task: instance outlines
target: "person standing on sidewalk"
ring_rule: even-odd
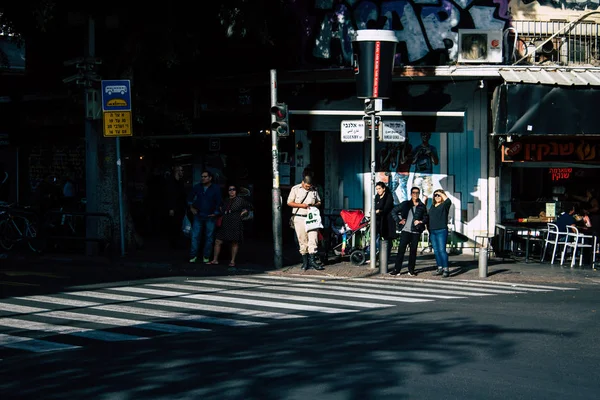
[[[448,223],[449,211],[452,203],[443,189],[438,189],[433,194],[432,206],[429,210],[429,224],[430,238],[437,264],[437,268],[433,275],[439,276],[440,274],[444,278],[449,277],[448,255],[446,248],[448,233]]]
[[[398,248],[398,252],[396,258],[395,268],[388,273],[394,276],[400,274],[407,246],[410,246],[409,258],[408,263],[408,276],[416,276],[415,266],[416,262],[418,244],[420,235],[425,229],[428,218],[426,206],[420,199],[420,189],[417,187],[411,187],[411,199],[403,202],[392,210],[392,217],[401,230]]]
[[[303,259],[302,270],[306,270],[312,268],[316,270],[323,270],[324,268],[319,264],[317,252],[318,250],[318,230],[314,230],[306,232],[305,225],[305,221],[311,207],[318,207],[322,204],[319,194],[313,187],[313,179],[311,175],[306,175],[300,184],[293,186],[287,200],[287,205],[293,208],[294,229],[299,245],[299,251]]]
[[[221,197],[220,188],[216,185],[212,185],[212,174],[206,170],[201,173],[201,182],[194,186],[188,197],[188,203],[190,206],[190,210],[194,216],[192,224],[190,259],[190,263],[195,263],[197,259],[201,235],[204,227],[203,263],[209,263],[213,247],[216,219],[220,215]]]
[[[172,175],[167,178],[166,186],[167,212],[167,233],[170,245],[172,249],[177,249],[181,235],[182,222],[186,212],[187,204],[187,196],[185,190],[183,178],[183,167],[180,165],[175,165],[172,169]]]
[[[228,267],[236,267],[236,258],[240,244],[242,244],[244,236],[243,233],[244,228],[243,223],[243,219],[249,212],[253,206],[243,198],[238,196],[238,186],[234,185],[229,185],[228,190],[228,196],[221,209],[223,218],[221,226],[217,232],[216,237],[213,260],[207,263],[213,265],[219,265],[218,259],[221,252],[221,248],[224,242],[231,242],[231,260]]]

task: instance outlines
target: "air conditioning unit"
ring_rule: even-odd
[[[458,59],[458,63],[502,63],[503,59],[502,54],[502,30],[460,29],[459,29],[459,33],[458,48],[459,48]]]

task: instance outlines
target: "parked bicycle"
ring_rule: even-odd
[[[29,247],[33,252],[40,253],[40,244],[37,235],[38,230],[37,225],[37,216],[32,212],[28,206],[22,207],[18,207],[13,204],[0,204],[0,247],[7,251],[11,250],[18,244],[25,241]]]

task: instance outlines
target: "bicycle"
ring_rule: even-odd
[[[33,221],[28,218],[26,214],[36,215],[26,209],[30,208],[25,206],[23,210],[14,210],[14,204],[4,204],[0,206],[0,247],[7,251],[12,250],[16,244],[23,241],[27,242],[29,248],[36,253],[40,252],[39,245],[37,239],[37,221]]]

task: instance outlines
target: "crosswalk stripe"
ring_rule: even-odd
[[[499,285],[498,282],[491,282],[487,285],[483,285],[474,281],[454,280],[432,280],[424,279],[420,280],[412,279],[409,281],[399,283],[403,284],[416,285],[426,284],[431,286],[435,285],[437,287],[452,287],[456,289],[488,291],[491,289],[498,291],[498,293],[522,293],[527,291],[542,292],[546,292],[549,290],[527,288],[517,284],[505,285]]]
[[[158,296],[181,296],[189,293],[184,292],[180,292],[161,290],[152,289],[140,287],[134,287],[131,286],[127,287],[118,287],[106,288],[110,290],[123,291],[137,293],[148,294]]]
[[[568,291],[576,291],[580,289],[575,288],[552,286],[542,285],[524,284],[518,283],[518,284],[506,282],[491,282],[480,280],[473,280],[471,281],[463,281],[466,282],[474,282],[486,285],[492,284],[504,286],[508,286],[515,287],[519,289],[527,290],[540,289],[548,289],[543,291],[559,290]]]
[[[286,290],[307,290],[301,288],[321,288],[326,287],[331,290],[342,291],[348,291],[350,297],[356,296],[355,292],[370,293],[385,296],[373,297],[369,296],[369,298],[390,300],[397,301],[402,301],[402,299],[408,299],[433,298],[448,299],[463,298],[469,296],[487,296],[492,294],[462,292],[458,291],[425,289],[421,290],[413,288],[399,287],[393,287],[394,290],[360,289],[363,284],[354,285],[348,282],[334,281],[327,281],[327,285],[323,283],[295,283],[293,288],[286,287]],[[398,296],[402,294],[407,294],[410,297]],[[424,293],[413,293],[411,291],[418,292],[426,292]],[[375,287],[383,287],[379,285],[372,285]],[[391,289],[391,286],[384,286],[388,289]],[[428,293],[440,293],[438,294],[426,294]],[[384,295],[393,296],[388,298]],[[277,287],[284,284],[279,283]],[[360,286],[355,288],[351,286]],[[411,292],[411,293],[402,293],[404,292]],[[251,279],[245,279],[248,281]],[[409,299],[407,302],[411,302]]]
[[[455,288],[451,290],[447,289],[439,289],[431,287],[411,286],[402,285],[398,286],[393,286],[385,285],[384,288],[393,292],[411,292],[410,294],[414,296],[422,296],[421,292],[426,293],[440,293],[452,295],[457,295],[461,298],[472,296],[478,297],[485,296],[491,296],[497,294],[494,292],[491,293],[487,291],[482,292],[478,291],[463,290],[462,288]],[[343,287],[347,289],[351,287],[355,290],[360,287],[371,287],[366,284],[355,282],[335,282],[331,284],[339,287]],[[377,292],[380,290],[363,289],[363,291],[373,292]],[[514,293],[522,293],[515,291],[506,291],[507,294]],[[299,286],[310,286],[307,284],[302,284]],[[380,288],[383,286],[375,285],[373,285]],[[317,284],[310,284],[311,287]],[[455,297],[446,297],[449,298],[457,298]],[[413,292],[420,292],[418,293],[411,293]]]
[[[66,295],[84,297],[89,297],[108,300],[121,301],[137,301],[146,299],[148,297],[142,297],[123,295],[112,293],[103,292],[95,291],[78,291],[76,292],[65,292]]]
[[[139,307],[116,305],[102,305],[91,308],[94,309],[123,313],[170,319],[174,319],[200,322],[219,325],[232,326],[253,326],[266,325],[266,323],[231,319],[225,318],[218,318],[192,314],[151,309]]]
[[[140,302],[141,303],[167,307],[197,310],[221,313],[241,315],[242,316],[281,320],[279,319],[291,319],[306,318],[302,315],[253,310],[223,306],[219,306],[207,304],[194,303],[182,301],[166,300],[161,299],[157,300],[148,299]]]
[[[195,292],[213,292],[220,289],[213,288],[207,287],[209,288],[205,288],[198,286],[194,285],[180,284],[158,283],[153,284],[147,284],[146,286],[167,288],[185,290]],[[244,285],[239,285],[242,286]]]
[[[315,284],[297,284],[292,287],[288,286],[270,284],[268,287],[263,285],[259,286],[266,290],[274,290],[292,292],[299,292],[313,294],[331,295],[338,296],[360,298],[364,298],[374,300],[379,300],[395,302],[411,302],[409,303],[431,301],[433,300],[424,299],[413,297],[399,296],[394,292],[394,296],[390,296],[374,294],[377,291],[365,291],[370,294],[361,294],[360,291],[344,292],[339,288],[326,286]],[[224,281],[215,281],[216,284],[226,285],[230,282]],[[227,293],[239,293],[239,289],[228,290]],[[363,303],[359,303],[358,307],[364,307]],[[323,303],[323,299],[319,299],[319,303]],[[251,293],[263,293],[261,292],[248,292]],[[333,299],[328,298],[327,302]],[[391,306],[389,305],[378,305],[381,306]]]
[[[170,333],[179,333],[203,331],[207,331],[208,329],[197,328],[160,323],[112,317],[111,317],[62,311],[51,311],[53,312],[44,313],[43,316],[47,317],[93,323],[127,327],[139,327],[148,330]]]
[[[0,346],[19,350],[23,350],[33,352],[43,352],[64,350],[80,348],[80,346],[71,345],[47,341],[25,337],[13,336],[4,334],[0,334]]]
[[[26,306],[7,303],[0,303],[0,311],[4,311],[16,313],[34,313],[38,312],[47,311],[47,309],[35,307]]]
[[[16,299],[28,301],[47,303],[53,304],[70,306],[75,307],[89,307],[101,304],[99,303],[66,298],[51,296],[35,295],[37,296],[16,297]]]
[[[438,288],[443,285],[434,283],[430,280],[403,280],[399,279],[393,283],[388,283],[382,282],[380,287],[384,286],[391,287],[401,287],[404,289],[405,287],[432,288]],[[484,287],[452,287],[452,283],[448,283],[450,289],[455,290],[454,295],[455,294],[459,294],[456,290],[461,290],[460,294],[465,295],[472,293],[477,293],[504,294],[509,293],[508,289],[502,288],[503,290]],[[264,275],[260,278],[279,280],[279,277],[274,277],[270,275]],[[473,295],[479,296],[482,294],[470,294]],[[442,293],[441,291],[437,290],[434,292]],[[511,293],[519,293],[518,291],[514,291]],[[355,280],[345,280],[348,281],[357,281]],[[227,280],[232,278],[223,278]],[[342,281],[333,279],[333,281]],[[329,283],[329,280],[325,281]],[[443,284],[446,285],[445,281]]]
[[[259,297],[273,299],[280,299],[285,300],[318,303],[323,303],[354,307],[367,308],[384,308],[393,306],[393,304],[384,304],[364,302],[360,302],[345,300],[340,300],[329,298],[325,299],[321,298],[274,293],[260,292],[245,290],[240,290],[237,289],[226,292],[229,294],[236,294],[253,297]],[[377,296],[364,296],[367,298],[377,300]],[[274,290],[278,290],[278,288],[271,287],[266,289]],[[317,293],[314,291],[307,291],[310,293]]]
[[[143,337],[130,335],[103,331],[98,331],[93,329],[63,325],[58,325],[41,322],[9,318],[2,318],[0,321],[0,326],[2,326],[19,329],[26,331],[38,331],[51,333],[71,335],[103,341],[124,341],[146,339]]]
[[[309,311],[327,313],[335,313],[356,312],[357,310],[334,308],[319,306],[315,306],[298,304],[278,302],[265,301],[240,298],[227,296],[221,296],[198,294],[183,296],[187,298],[212,301],[218,301],[249,305],[262,306],[273,308],[294,309],[292,310]]]
[[[268,293],[255,291],[241,290],[236,289],[234,290],[228,290],[227,293],[239,294],[249,296],[270,298],[309,302],[323,303],[323,299],[319,298],[275,293]],[[330,304],[334,304],[366,308],[381,308],[394,306],[391,304],[387,304],[367,302],[357,302],[349,300],[340,300],[328,298],[327,301]],[[271,284],[267,287],[263,284],[255,285],[251,285],[247,283],[240,283],[242,284],[232,286],[251,288],[258,287],[262,287],[267,290],[294,291],[293,288],[289,288]],[[207,289],[200,286],[185,285],[191,290],[196,292],[209,290]],[[224,281],[214,280],[202,281],[209,284],[223,285]],[[311,293],[311,290],[299,290],[296,292],[306,292]],[[159,286],[162,284],[149,284],[149,286]],[[231,284],[236,282],[226,282],[227,285]],[[371,297],[367,297],[370,299],[375,299]],[[214,287],[212,291],[216,290]]]

